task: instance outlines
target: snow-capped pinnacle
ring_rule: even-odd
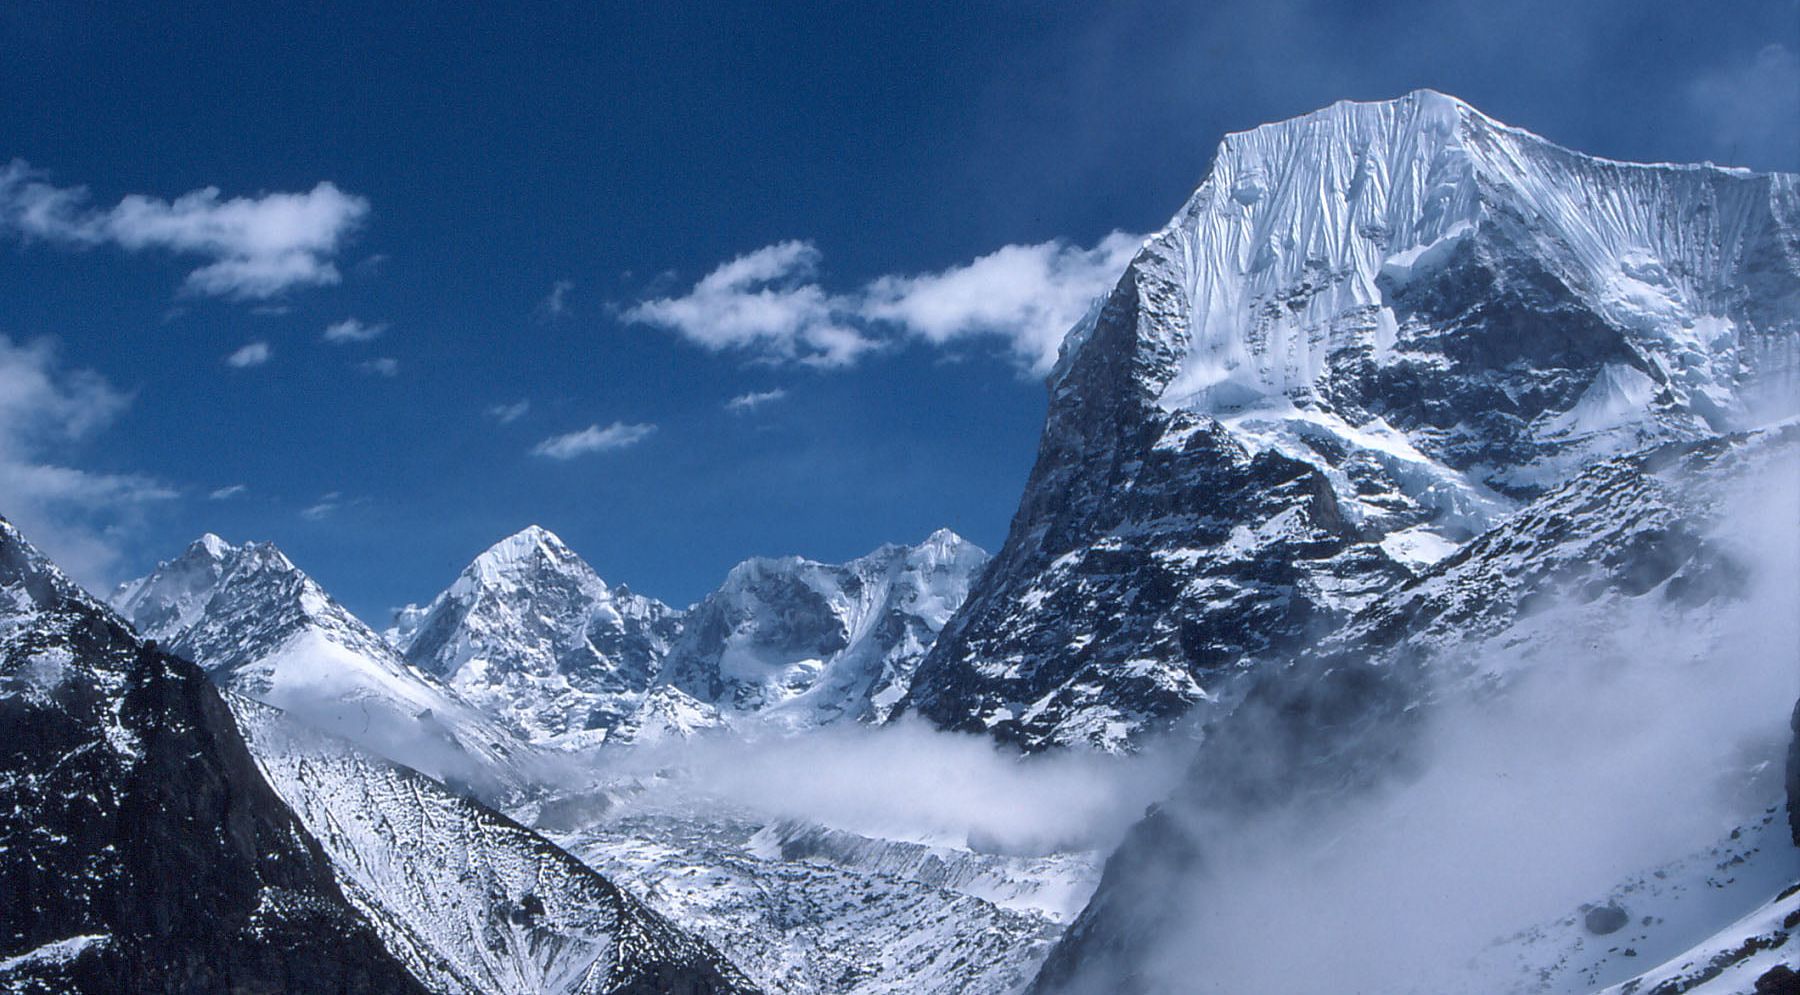
[[[939,528],[930,534],[921,545],[925,545],[945,547],[953,547],[971,545],[968,540],[949,528]]]
[[[538,525],[533,524],[493,545],[475,558],[457,581],[465,594],[477,586],[512,585],[524,582],[534,573],[549,571],[578,577],[580,583],[595,585],[604,590],[605,582],[554,533]]]
[[[477,556],[449,587],[425,608],[411,606],[398,612],[388,637],[413,665],[443,677],[470,699],[524,729],[536,740],[577,746],[635,706],[635,698],[653,679],[679,613],[660,602],[611,587],[555,534],[535,524],[498,542]]]
[[[1746,339],[1794,329],[1795,316],[1745,292],[1751,278],[1766,280],[1768,265],[1793,271],[1795,252],[1772,234],[1793,211],[1797,178],[1704,166],[1644,166],[1588,157],[1489,118],[1460,100],[1428,89],[1392,101],[1339,103],[1300,117],[1226,136],[1205,180],[1167,229],[1151,238],[1128,274],[1147,305],[1139,335],[1163,360],[1146,368],[1144,384],[1165,406],[1217,413],[1310,402],[1334,356],[1356,352],[1381,363],[1394,361],[1408,310],[1396,299],[1463,253],[1527,256],[1621,331],[1637,362],[1678,401],[1711,418],[1736,407],[1735,386],[1753,366],[1774,363],[1776,376],[1791,374],[1792,356],[1762,357]],[[1064,379],[1082,350],[1071,348],[1056,379]],[[1073,345],[1082,345],[1092,329],[1076,329]]]
[[[1240,673],[1425,567],[1592,462],[1645,447],[1772,420],[1795,410],[1800,380],[1800,176],[1710,167],[1625,164],[1585,155],[1490,118],[1453,97],[1422,89],[1392,101],[1345,103],[1224,137],[1202,183],[1163,229],[1148,238],[1110,294],[1070,331],[1049,382],[1051,396],[1037,461],[1005,546],[918,672],[911,695],[920,712],[943,724],[1015,738],[1031,747],[1083,741],[1110,749],[1203,701],[1222,701]]]
[[[238,549],[215,533],[207,532],[189,546],[188,555],[199,554],[215,559],[224,559],[235,553]]]

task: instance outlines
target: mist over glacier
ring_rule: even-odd
[[[1073,850],[1108,850],[1147,807],[1166,795],[1179,776],[1193,741],[1176,734],[1150,743],[1139,753],[1123,756],[1071,752],[1029,756],[980,736],[939,730],[914,717],[879,726],[846,723],[816,729],[803,736],[725,733],[651,745],[615,755],[596,754],[584,774],[603,786],[628,782],[642,788],[625,794],[625,805],[701,809],[722,803],[766,818],[805,821],[860,834],[1027,855]]]
[[[1592,974],[1552,973],[1535,987],[1502,972],[1553,923],[1571,921],[1582,942],[1619,954],[1629,945],[1580,929],[1582,913],[1607,905],[1624,881],[1707,851],[1727,856],[1701,862],[1722,888],[1736,874],[1757,873],[1777,882],[1730,917],[1746,913],[1800,873],[1800,859],[1786,843],[1782,773],[1800,670],[1800,464],[1791,449],[1734,484],[1722,502],[1712,537],[1737,570],[1740,594],[1690,612],[1658,599],[1565,599],[1535,610],[1467,662],[1483,679],[1467,682],[1444,672],[1416,711],[1420,728],[1409,768],[1364,792],[1311,794],[1250,816],[1167,806],[1201,850],[1197,857],[1160,855],[1180,885],[1115,901],[1174,901],[1167,930],[1136,967],[1148,990],[1202,992],[1482,993],[1591,991],[1626,979],[1706,937],[1718,921],[1689,936],[1663,936],[1664,949],[1629,950]],[[1760,821],[1768,829],[1769,853],[1741,871],[1720,846]],[[1280,753],[1292,728],[1270,721],[1268,743],[1240,742],[1236,756]],[[1629,895],[1620,907],[1635,920],[1674,914],[1664,907],[1633,907]],[[1234,733],[1253,737],[1260,724],[1244,721]],[[1110,980],[1078,991],[1115,991]]]

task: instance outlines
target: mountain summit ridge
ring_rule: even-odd
[[[1600,458],[1760,421],[1790,405],[1800,383],[1800,177],[1704,166],[1624,165],[1570,151],[1430,90],[1391,101],[1346,103],[1225,137],[1204,180],[1164,229],[1149,238],[1111,293],[1070,331],[1048,383],[1050,402],[1037,460],[1002,550],[922,665],[905,704],[945,727],[988,733],[1034,750],[1068,744],[1123,751],[1205,702],[1229,704],[1242,674],[1317,637],[1563,478]]]

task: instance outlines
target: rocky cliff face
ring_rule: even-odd
[[[1259,673],[1236,710],[1209,726],[1197,760],[1180,790],[1139,825],[1111,858],[1095,897],[1044,965],[1034,992],[1160,992],[1186,989],[1160,971],[1154,951],[1165,950],[1171,930],[1193,928],[1179,897],[1206,881],[1209,861],[1239,833],[1256,832],[1274,812],[1302,812],[1307,820],[1338,818],[1374,790],[1409,783],[1432,761],[1421,732],[1444,701],[1476,702],[1500,710],[1518,680],[1568,668],[1571,649],[1603,655],[1613,633],[1633,611],[1648,612],[1672,631],[1693,632],[1696,645],[1667,652],[1735,654],[1724,646],[1741,630],[1748,579],[1741,548],[1719,537],[1731,494],[1773,483],[1790,487],[1800,459],[1800,429],[1789,427],[1669,446],[1600,462],[1530,504],[1419,577],[1382,596],[1309,652]],[[1494,936],[1469,982],[1488,992],[1580,992],[1660,954],[1681,960],[1699,921],[1722,927],[1755,909],[1800,873],[1784,834],[1767,832],[1776,808],[1723,838],[1695,840],[1693,856],[1620,882],[1618,905],[1636,910],[1624,942],[1606,947],[1581,934],[1520,922],[1518,936]],[[1633,646],[1617,666],[1643,663]],[[1207,913],[1230,919],[1230,906],[1214,904]]]
[[[1032,749],[1066,743],[1121,750],[1205,701],[1233,701],[1256,662],[1289,655],[1589,462],[1646,445],[1699,437],[1791,407],[1800,361],[1800,202],[1796,177],[1699,166],[1646,166],[1593,159],[1494,121],[1454,99],[1423,90],[1388,103],[1345,104],[1226,138],[1203,185],[1164,230],[1149,239],[1113,292],[1070,334],[1049,383],[1050,407],[1037,461],[1003,550],[921,667],[907,706],[950,728],[984,730]]]
[[[32,549],[8,523],[0,522],[0,891],[0,988],[24,992],[423,992],[340,893],[323,852],[260,776],[220,696],[195,666],[139,640],[117,616],[81,591]]]
[[[1790,829],[1796,846],[1800,846],[1800,703],[1797,703],[1791,725],[1794,736],[1787,753],[1786,772],[1787,811]]]

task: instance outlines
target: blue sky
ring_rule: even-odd
[[[997,549],[1032,461],[1044,401],[1039,376],[1063,326],[1114,278],[1135,237],[1164,223],[1198,181],[1221,134],[1349,98],[1380,99],[1430,85],[1567,145],[1624,159],[1725,161],[1765,169],[1800,169],[1800,3],[1022,4],[535,5],[527,10],[252,5],[108,11],[28,0],[0,8],[0,509],[94,586],[139,573],[201,532],[274,540],[365,617],[435,593],[484,545],[534,521],[558,531],[608,578],[681,605],[701,596],[746,555],[797,553],[835,561],[946,526]]]

